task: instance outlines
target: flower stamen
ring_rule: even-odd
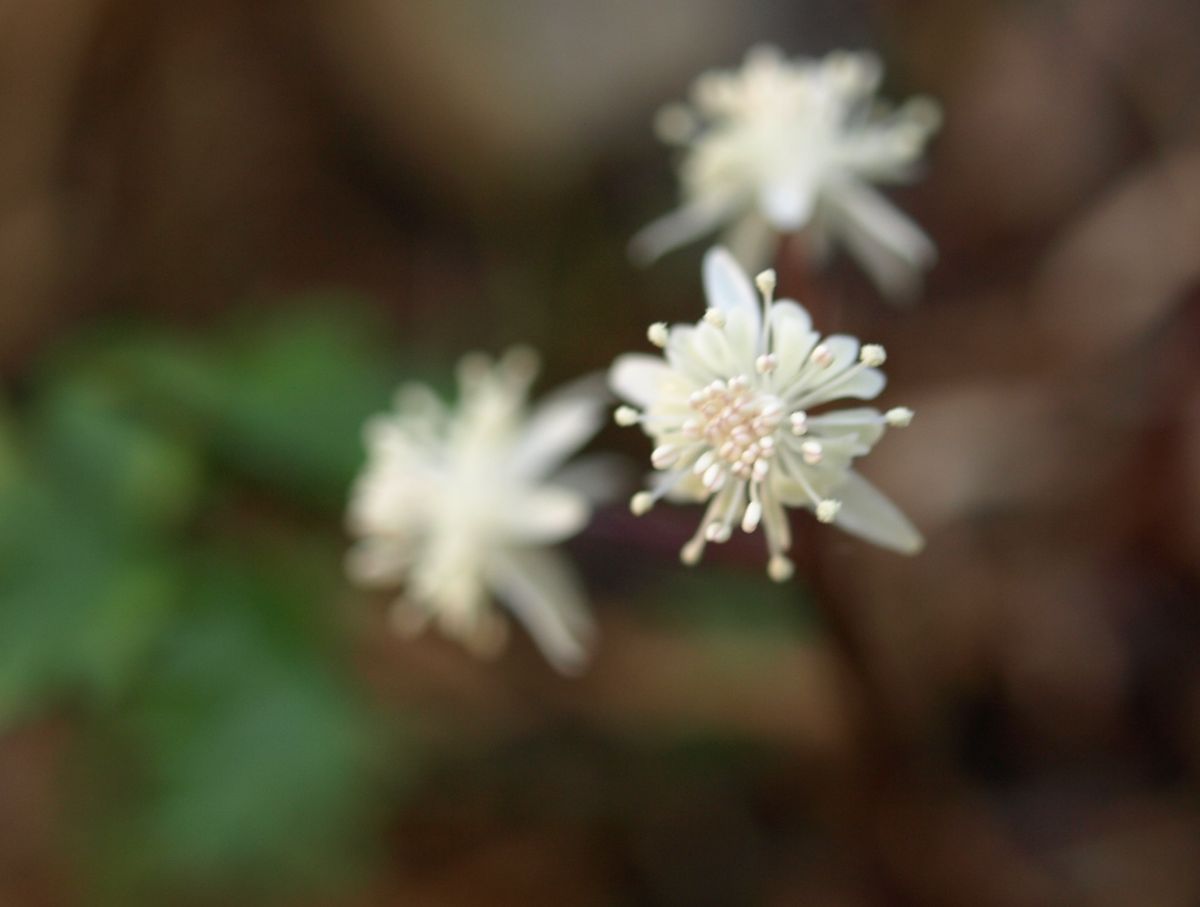
[[[614,420],[618,426],[628,427],[638,423],[641,419],[641,413],[633,407],[626,405],[622,405],[617,408],[614,413]]]
[[[767,269],[758,274],[754,281],[761,295],[763,307],[762,326],[760,337],[760,349],[766,351],[770,349],[770,342],[771,310],[774,300],[774,293],[777,286],[777,275],[773,269]],[[773,363],[769,369],[759,368],[759,374],[765,374],[773,368]]]
[[[810,354],[810,361],[814,363],[821,368],[826,368],[833,364],[834,357],[829,347],[824,343],[820,343],[815,346]]]
[[[710,307],[706,311],[704,317],[705,322],[719,329],[723,329],[726,325],[727,321],[725,314],[719,309]]]
[[[816,516],[819,521],[826,524],[833,523],[841,509],[842,505],[840,501],[833,499],[824,499],[819,502],[816,508]]]

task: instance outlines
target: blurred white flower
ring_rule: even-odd
[[[919,96],[892,110],[876,97],[883,67],[872,53],[834,52],[822,59],[787,60],[772,46],[751,49],[741,70],[708,72],[695,81],[691,105],[675,104],[661,110],[656,125],[663,140],[686,148],[681,168],[683,204],[679,209],[644,228],[630,244],[634,257],[647,261],[723,226],[727,228],[725,242],[749,271],[768,265],[779,234],[808,229],[810,253],[820,260],[827,257],[835,240],[844,244],[885,294],[896,297],[910,296],[937,255],[933,243],[921,229],[872,186],[912,180],[927,142],[940,124],[940,109],[934,100]]]
[[[726,542],[737,526],[750,533],[763,524],[769,553],[768,574],[781,582],[792,574],[790,529],[785,507],[807,507],[822,522],[835,524],[878,545],[910,555],[924,545],[920,534],[888,500],[851,468],[854,459],[869,452],[887,428],[911,423],[912,411],[900,407],[883,413],[873,408],[815,409],[838,399],[874,399],[885,386],[883,349],[841,334],[822,338],[812,328],[808,313],[793,300],[773,301],[775,274],[767,270],[757,278],[763,306],[744,272],[725,249],[712,249],[704,260],[704,285],[710,308],[697,325],[677,325],[650,338],[665,347],[665,357],[629,353],[616,359],[609,374],[612,388],[635,406],[620,406],[614,416],[621,425],[640,424],[656,445],[650,457],[655,470],[649,489],[632,497],[632,511],[644,514],[660,498],[709,502],[698,531],[680,553],[687,564],[698,562],[707,541]]]
[[[398,392],[393,411],[373,418],[366,427],[367,462],[352,492],[347,523],[358,540],[348,556],[348,572],[360,585],[404,588],[394,607],[395,624],[405,634],[417,633],[430,621],[480,655],[497,653],[507,639],[507,622],[491,600],[492,592],[526,628],[549,661],[562,672],[577,672],[586,660],[593,627],[578,584],[563,557],[545,547],[576,534],[589,521],[592,499],[606,490],[607,476],[580,464],[559,472],[563,462],[592,436],[604,420],[605,396],[594,380],[577,382],[548,397],[529,413],[525,412],[529,387],[537,371],[537,357],[528,349],[512,349],[495,363],[479,353],[464,358],[459,367],[460,399],[452,410],[424,385],[407,385]]]

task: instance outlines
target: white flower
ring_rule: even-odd
[[[940,123],[939,107],[929,97],[915,97],[896,109],[888,109],[876,96],[883,68],[874,54],[837,52],[820,59],[787,60],[773,47],[751,49],[741,70],[706,73],[695,82],[691,105],[674,104],[661,111],[656,125],[664,140],[686,147],[681,172],[683,207],[643,229],[630,245],[635,256],[647,261],[724,225],[728,227],[725,239],[738,259],[751,271],[767,264],[777,235],[809,228],[810,252],[820,260],[828,255],[834,240],[844,243],[886,295],[905,296],[916,290],[922,271],[933,263],[937,251],[926,234],[871,186],[912,180],[927,142]]]
[[[893,505],[851,468],[854,459],[869,452],[888,426],[901,427],[912,421],[912,411],[898,407],[884,414],[873,408],[816,409],[839,399],[875,399],[886,383],[878,367],[885,359],[884,349],[841,334],[822,338],[812,330],[809,314],[793,300],[773,301],[775,274],[767,270],[757,278],[763,306],[743,271],[724,249],[713,249],[704,258],[704,284],[709,306],[723,317],[670,327],[663,357],[630,353],[616,359],[609,374],[612,388],[634,405],[617,409],[618,424],[639,423],[656,444],[650,458],[656,471],[648,488],[630,501],[634,513],[645,513],[660,497],[709,502],[698,531],[681,551],[685,563],[697,563],[707,541],[726,542],[738,525],[748,533],[763,525],[769,552],[768,574],[779,581],[791,576],[791,534],[785,506],[812,509],[818,520],[837,525],[876,544],[911,555],[924,545],[919,533]]]
[[[393,610],[398,628],[412,634],[432,620],[479,655],[497,652],[507,639],[507,623],[489,597],[492,591],[525,626],[550,662],[561,671],[574,672],[584,664],[593,628],[575,578],[561,556],[544,547],[576,534],[589,520],[594,492],[603,491],[607,478],[577,463],[573,472],[557,470],[602,424],[606,402],[595,382],[579,382],[548,397],[530,413],[525,412],[528,390],[538,368],[535,355],[517,348],[495,363],[478,353],[464,358],[459,367],[460,400],[452,410],[424,385],[406,385],[397,394],[394,411],[371,419],[365,431],[368,459],[352,493],[348,519],[350,529],[359,539],[348,557],[348,571],[357,582],[370,586],[406,588]]]

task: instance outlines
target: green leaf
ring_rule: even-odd
[[[57,699],[78,698],[95,703],[111,702],[131,680],[176,603],[179,579],[166,532],[181,526],[194,509],[199,495],[199,466],[189,449],[135,419],[105,383],[83,374],[51,370],[48,385],[34,401],[22,458],[14,451],[8,462],[13,473],[0,486],[0,727]]]
[[[217,442],[220,455],[234,467],[260,481],[332,508],[342,508],[351,480],[362,462],[361,431],[366,418],[386,407],[396,379],[396,370],[388,365],[370,326],[342,314],[291,312],[287,317],[238,332],[238,341],[226,364],[230,392],[218,418]]]
[[[285,618],[306,625],[312,603],[293,597],[285,586],[230,563],[207,560],[194,569],[189,606],[163,642],[152,667],[120,713],[98,723],[83,783],[91,791],[102,778],[123,777],[123,784],[106,786],[103,800],[90,803],[92,818],[83,851],[113,903],[170,903],[172,891],[245,891],[261,894],[336,881],[352,870],[362,853],[376,792],[371,767],[375,739],[367,710],[340,673],[333,651],[304,632],[288,632]]]
[[[146,424],[171,437],[184,438],[209,455],[212,462],[254,485],[330,511],[342,509],[350,485],[363,460],[362,429],[367,418],[389,407],[391,396],[400,378],[423,380],[441,390],[451,385],[452,368],[424,352],[397,356],[382,338],[383,332],[359,301],[336,294],[289,300],[286,308],[246,313],[200,340],[143,332],[110,333],[75,344],[59,356],[58,370],[77,382],[100,388]]]
[[[192,450],[128,412],[116,392],[98,383],[76,380],[53,386],[38,405],[32,432],[38,471],[72,504],[78,519],[91,521],[101,531],[127,535],[152,535],[180,525],[195,509],[200,489],[200,464]]]
[[[123,545],[118,537],[100,532],[95,524],[80,519],[73,503],[45,485],[29,482],[0,492],[0,727],[45,704],[49,699],[69,693],[100,701],[111,701],[129,681],[164,624],[174,600],[177,578],[169,561]]]

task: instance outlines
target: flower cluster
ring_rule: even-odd
[[[598,431],[608,402],[589,380],[566,387],[529,412],[526,398],[537,367],[533,353],[518,348],[494,362],[479,354],[461,362],[457,408],[419,384],[401,388],[392,411],[371,420],[366,429],[367,461],[350,498],[349,529],[357,537],[347,562],[350,575],[362,585],[401,590],[393,606],[394,624],[407,634],[433,623],[480,655],[497,652],[507,639],[508,623],[492,596],[522,623],[550,662],[562,672],[577,672],[586,660],[594,627],[568,563],[546,547],[578,533],[613,483],[605,470],[564,462]],[[619,425],[638,425],[654,440],[650,486],[632,497],[631,508],[641,516],[663,498],[706,504],[699,528],[680,553],[687,564],[699,562],[706,545],[764,528],[770,577],[781,582],[793,575],[788,507],[808,509],[820,520],[900,553],[916,554],[924,540],[906,518],[853,468],[889,428],[909,425],[912,411],[832,404],[876,398],[885,387],[883,347],[843,335],[820,336],[798,302],[775,299],[776,274],[764,270],[753,285],[731,251],[715,247],[704,258],[703,281],[709,308],[695,325],[651,324],[647,337],[663,354],[623,354],[612,364],[608,383],[626,402],[614,412]],[[786,61],[775,49],[752,50],[742,71],[706,74],[697,82],[692,105],[667,108],[659,118],[660,132],[687,148],[682,174],[685,205],[636,236],[634,249],[646,259],[724,225],[742,261],[761,262],[774,234],[807,229],[810,250],[823,254],[835,239],[847,245],[886,293],[909,291],[935,254],[931,240],[872,187],[910,179],[940,116],[934,103],[921,97],[889,112],[876,99],[882,69],[873,55],[838,53],[821,60]]]
[[[787,60],[773,47],[752,49],[741,70],[706,73],[695,82],[691,105],[675,104],[659,112],[658,130],[663,139],[686,149],[681,168],[683,207],[646,227],[632,242],[633,253],[646,261],[723,226],[727,228],[725,242],[750,270],[767,264],[776,235],[808,228],[809,249],[818,259],[827,255],[834,241],[842,242],[886,294],[901,297],[913,292],[921,273],[935,258],[935,247],[921,229],[877,192],[873,185],[906,182],[914,176],[925,146],[940,124],[940,111],[933,100],[920,96],[890,110],[876,97],[883,69],[874,54],[835,52],[822,59]]]
[[[728,251],[713,249],[704,260],[704,285],[710,307],[697,325],[651,325],[649,338],[665,355],[627,354],[617,359],[609,375],[613,389],[632,404],[618,408],[615,418],[622,425],[639,424],[656,444],[650,458],[656,471],[651,488],[632,497],[634,513],[646,513],[659,498],[708,502],[699,530],[681,551],[684,562],[697,563],[707,542],[725,542],[739,525],[746,533],[763,526],[769,554],[768,572],[775,580],[786,580],[794,569],[787,553],[792,541],[785,507],[809,508],[821,522],[831,523],[880,545],[911,555],[923,546],[920,535],[895,507],[851,467],[855,459],[869,452],[887,428],[908,425],[912,412],[901,407],[882,412],[872,408],[820,409],[835,400],[876,398],[884,386],[884,348],[840,334],[823,338],[813,330],[808,313],[793,300],[774,300],[774,272],[763,272],[757,281],[762,300]]]
[[[454,410],[421,384],[401,388],[392,412],[372,419],[364,430],[368,461],[350,497],[349,528],[359,539],[348,560],[350,576],[365,586],[406,587],[393,606],[396,627],[408,634],[421,630],[431,619],[478,654],[495,653],[506,641],[508,625],[489,599],[492,590],[525,626],[551,663],[566,673],[581,668],[593,629],[578,586],[563,559],[543,547],[574,535],[588,522],[597,484],[594,475],[554,473],[604,422],[605,401],[588,382],[561,390],[527,414],[527,392],[536,372],[536,359],[530,350],[515,348],[494,364],[481,354],[465,357],[459,368],[460,401]]]

